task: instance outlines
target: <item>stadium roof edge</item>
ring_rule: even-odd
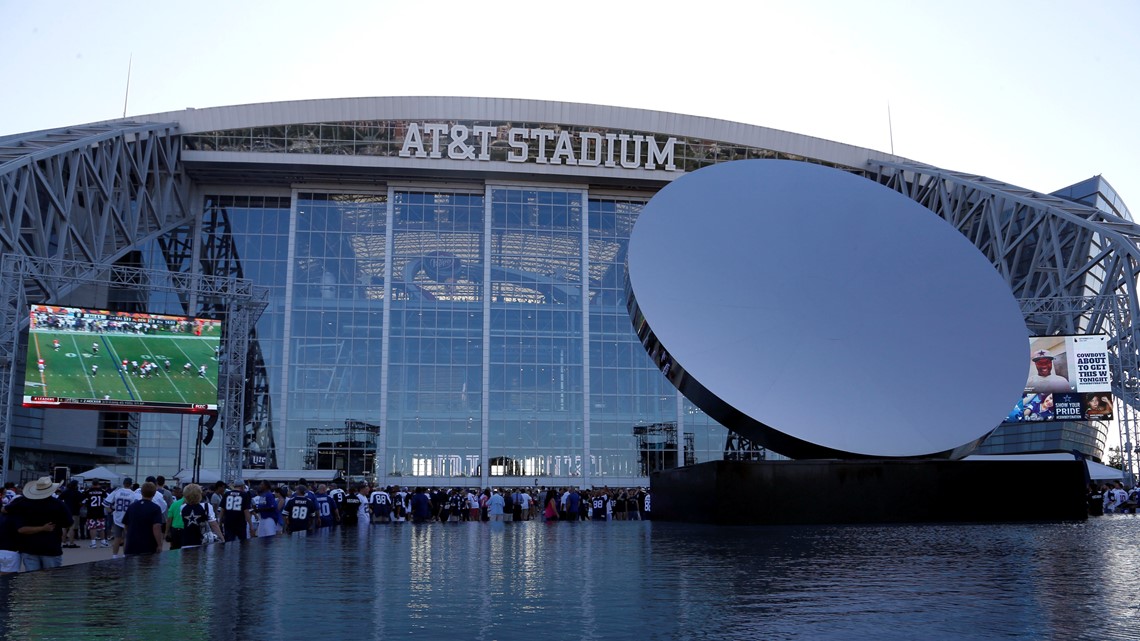
[[[94,123],[33,132],[0,138],[0,174],[8,173],[28,163],[32,162],[119,136],[140,136],[165,131],[169,132],[177,128],[177,123],[145,121],[131,119],[112,123]]]
[[[148,120],[177,122],[182,135],[239,128],[310,123],[392,119],[422,121],[463,119],[529,122],[602,127],[659,133],[763,148],[861,169],[873,161],[909,161],[904,157],[802,134],[720,119],[644,109],[542,100],[474,97],[404,96],[400,97],[367,97],[300,100],[188,109],[131,117],[129,121]],[[109,120],[91,124],[113,124],[121,120]]]

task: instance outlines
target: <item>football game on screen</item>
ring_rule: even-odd
[[[222,328],[219,320],[39,305],[32,305],[30,319],[23,400],[25,406],[82,409],[103,409],[174,412],[214,412],[218,406],[218,366]]]

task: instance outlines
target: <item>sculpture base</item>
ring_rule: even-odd
[[[717,461],[652,473],[652,519],[737,525],[842,524],[875,523],[1060,521],[1087,519],[1085,462],[1073,461],[805,460],[753,462]]]

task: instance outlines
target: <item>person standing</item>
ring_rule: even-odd
[[[223,516],[222,523],[225,543],[238,540],[243,541],[247,539],[251,528],[251,517],[250,513],[252,498],[245,489],[245,482],[239,479],[234,484],[233,489],[226,491],[223,497],[222,512]],[[256,532],[252,533],[256,537]]]
[[[369,500],[373,523],[385,523],[391,521],[392,509],[392,500],[389,494],[378,487],[375,491],[371,492]]]
[[[281,517],[276,495],[272,490],[268,481],[262,481],[259,488],[259,494],[253,498],[253,506],[259,517],[256,536],[260,537],[271,536],[276,536],[279,521]]]
[[[285,504],[291,495],[289,488],[284,486],[278,486],[273,488],[278,508],[278,517],[277,530],[279,533],[284,531],[285,524],[283,511]]]
[[[1105,511],[1107,513],[1124,513],[1125,510],[1123,506],[1127,503],[1128,497],[1128,493],[1124,490],[1122,482],[1116,481],[1108,486],[1106,493],[1106,498],[1110,502]]]
[[[160,475],[156,477],[156,495],[162,497],[164,502],[168,505],[174,502],[176,499],[172,490],[166,487],[166,480],[164,476]]]
[[[404,522],[407,520],[408,506],[408,495],[407,488],[399,488],[394,486],[391,494],[392,502],[392,522]]]
[[[172,493],[175,497],[166,513],[166,530],[167,534],[166,539],[170,544],[170,551],[182,548],[183,537],[184,521],[182,517],[182,508],[185,503],[184,489],[175,488]],[[196,486],[200,495],[201,491],[200,486]]]
[[[466,511],[465,507],[466,501],[466,495],[464,490],[454,488],[448,498],[448,520],[455,522],[461,520]]]
[[[183,496],[180,515],[185,527],[181,530],[180,548],[185,548],[201,546],[207,542],[206,534],[212,532],[217,539],[221,541],[221,533],[212,505],[203,501],[203,493],[201,487],[196,484],[190,484],[183,491]]]
[[[567,516],[568,520],[573,521],[579,520],[581,507],[584,503],[578,490],[571,488],[566,502],[567,508]]]
[[[327,486],[323,484],[318,486],[315,498],[319,521],[318,528],[332,528],[340,519],[336,502],[327,492]]]
[[[25,571],[31,571],[60,567],[62,563],[62,538],[73,522],[73,518],[64,503],[52,495],[60,486],[49,477],[45,476],[24,485],[22,496],[12,501],[4,510],[7,517],[13,520],[17,538],[16,543]]]
[[[225,482],[219,480],[214,485],[213,491],[208,493],[206,498],[213,508],[216,514],[221,514],[224,497],[227,487]]]
[[[366,523],[369,522],[369,514],[371,509],[369,504],[371,493],[371,487],[366,483],[362,483],[352,491],[360,500],[360,505],[358,511],[358,521]]]
[[[286,501],[283,513],[285,520],[285,529],[290,534],[307,531],[312,527],[316,514],[316,507],[312,499],[308,498],[308,490],[306,486],[300,484],[296,486],[295,494]]]
[[[1089,490],[1087,494],[1087,506],[1089,516],[1102,516],[1104,512],[1105,495],[1101,487],[1094,482],[1090,482],[1089,486]]]
[[[590,500],[591,519],[596,522],[601,521],[605,521],[607,516],[608,495],[602,490],[596,490]]]
[[[10,481],[5,483],[2,502],[2,506],[6,506],[13,500],[19,496],[16,490],[16,483]]]
[[[493,522],[504,522],[504,512],[505,502],[503,496],[495,489],[488,498],[486,502],[486,507],[488,519]]]
[[[492,495],[491,488],[485,488],[479,496],[479,520],[485,522],[489,521],[489,508],[488,504]]]
[[[121,488],[114,489],[104,500],[104,506],[111,508],[112,524],[111,532],[112,540],[112,558],[117,558],[124,541],[123,517],[130,504],[134,501],[132,488],[133,480],[129,477],[125,477]]]
[[[626,521],[627,497],[627,493],[625,489],[622,489],[617,492],[616,498],[612,498],[610,502],[610,507],[613,520],[622,521]]]
[[[506,489],[504,489],[500,492],[504,502],[503,515],[503,521],[510,522],[514,521],[515,505],[515,500],[514,493]]]
[[[162,527],[164,522],[164,511],[154,500],[156,496],[156,484],[148,480],[140,487],[141,499],[130,504],[123,517],[124,537],[124,555],[153,554],[162,549],[163,539]]]
[[[0,511],[0,576],[19,572],[21,562],[19,548],[19,536],[16,531],[15,520]]]
[[[349,488],[352,490],[343,494],[343,498],[340,504],[341,525],[345,527],[355,526],[360,523],[360,516],[361,512],[366,506],[359,493],[354,489]]]
[[[478,499],[472,489],[468,489],[467,494],[467,517],[463,520],[470,521],[479,521],[479,504]]]
[[[144,482],[154,484],[156,489],[152,501],[158,505],[164,516],[168,508],[168,504],[161,492],[158,486],[156,477],[152,476],[147,476]],[[133,499],[136,501],[143,499],[140,486],[133,494]]]
[[[559,504],[558,495],[556,491],[552,489],[546,494],[546,506],[543,513],[544,522],[548,522],[557,521],[559,516]]]
[[[338,509],[346,494],[345,490],[340,487],[341,482],[337,480],[333,480],[331,483],[332,486],[328,493],[338,505]]]
[[[68,529],[64,538],[63,548],[78,548],[77,540],[80,518],[80,511],[83,504],[83,496],[78,487],[78,481],[71,480],[58,498],[64,502],[73,518],[72,524]]]
[[[431,500],[424,487],[417,487],[411,499],[411,515],[414,523],[425,523],[432,519],[432,505]]]
[[[102,503],[107,496],[107,491],[99,481],[93,481],[91,485],[83,495],[83,504],[87,506],[87,537],[91,539],[91,547],[97,547],[101,541],[106,548],[112,545],[107,542],[107,510]]]

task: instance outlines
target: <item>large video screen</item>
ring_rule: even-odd
[[[1064,420],[1113,420],[1113,403],[1107,344],[1109,337],[1102,335],[1035,337],[1030,338],[1027,381],[1022,397],[1005,422],[1012,423]]]
[[[218,360],[222,328],[219,320],[41,305],[32,305],[22,405],[28,407],[193,413],[212,413],[218,410]]]

